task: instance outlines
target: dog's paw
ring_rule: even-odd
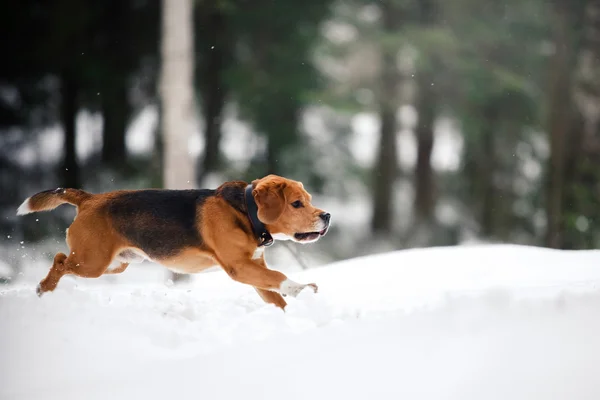
[[[36,295],[39,297],[41,297],[42,296],[44,292],[42,290],[41,284],[38,284],[35,291],[36,291]]]
[[[313,283],[307,284],[302,284],[289,280],[291,279],[287,279],[280,284],[279,292],[283,295],[286,296],[296,297],[304,288],[309,287],[316,293],[318,289],[317,285]]]

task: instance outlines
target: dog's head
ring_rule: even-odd
[[[288,179],[275,175],[270,175],[252,182],[254,188],[252,193],[258,208],[258,217],[267,227],[275,239],[291,240],[304,243],[314,242],[327,233],[330,223],[330,214],[313,206],[311,202],[312,197],[304,188],[301,182]]]

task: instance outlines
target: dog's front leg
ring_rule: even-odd
[[[303,284],[292,281],[287,276],[280,272],[268,269],[262,258],[254,260],[247,258],[243,259],[239,258],[229,259],[220,260],[220,264],[228,275],[236,281],[250,285],[256,288],[281,294],[296,297],[304,288],[309,287],[316,293],[318,289],[315,283]],[[281,302],[285,303],[282,298]]]
[[[287,304],[282,295],[276,292],[268,290],[261,289],[254,287],[256,291],[265,303],[272,304],[284,310]]]

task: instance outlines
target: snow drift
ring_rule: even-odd
[[[569,252],[516,246],[476,246],[403,251],[359,258],[289,275],[299,282],[315,281],[321,290],[317,295],[305,291],[290,303],[286,313],[263,303],[251,288],[234,282],[218,271],[199,275],[188,286],[169,287],[141,277],[151,266],[134,266],[116,279],[79,280],[64,278],[55,292],[38,300],[33,289],[46,270],[38,268],[21,283],[0,292],[0,399],[247,399],[529,399],[600,399],[600,385],[596,376],[600,366],[600,251]]]

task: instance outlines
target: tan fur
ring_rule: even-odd
[[[198,273],[218,264],[213,258],[212,255],[208,252],[193,248],[187,248],[174,257],[162,259],[159,262],[164,266],[176,272],[189,274]]]
[[[218,264],[233,280],[253,286],[264,301],[284,309],[286,303],[280,293],[276,292],[287,278],[283,273],[268,269],[263,254],[254,259],[257,245],[246,216],[235,210],[222,197],[209,197],[196,211],[198,229],[203,241],[203,246],[182,248],[176,255],[153,260],[168,268],[185,273],[196,273]],[[131,249],[144,255],[143,249],[136,249],[134,245],[117,231],[115,224],[128,221],[117,221],[104,211],[116,197],[126,191],[112,192],[94,195],[75,189],[59,189],[36,194],[28,200],[31,211],[50,210],[65,202],[78,206],[77,218],[68,229],[66,240],[70,250],[69,254],[58,253],[48,274],[38,285],[38,294],[54,290],[63,275],[72,274],[82,277],[93,278],[106,274],[122,273],[128,266],[129,262],[122,262],[117,268],[109,269],[111,263],[117,262],[124,249]],[[320,216],[323,211],[310,205],[311,195],[305,191],[301,183],[273,175],[252,182],[255,187],[253,195],[258,206],[258,215],[271,233],[291,236],[296,232],[313,232]],[[151,226],[155,221],[137,219],[138,226]],[[296,209],[289,205],[296,200],[302,201],[304,207]],[[309,284],[316,290],[317,285]]]

